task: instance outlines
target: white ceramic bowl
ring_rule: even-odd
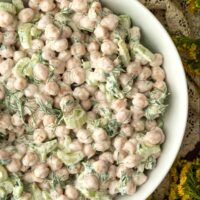
[[[145,45],[155,52],[159,52],[163,54],[164,58],[164,67],[167,77],[167,81],[171,95],[169,101],[169,106],[166,114],[164,118],[165,125],[164,127],[166,135],[166,139],[161,156],[159,159],[157,166],[149,175],[148,180],[144,185],[140,187],[134,195],[130,197],[119,197],[120,200],[145,200],[158,186],[164,178],[168,172],[172,165],[176,157],[181,145],[185,130],[187,118],[188,108],[188,95],[187,88],[186,79],[183,67],[178,53],[171,39],[166,31],[157,19],[153,16],[154,15],[140,3],[136,0],[101,0],[103,4],[115,12],[119,14],[126,14],[132,17],[134,24],[141,27],[143,39],[142,40]]]

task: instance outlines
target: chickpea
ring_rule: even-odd
[[[94,51],[90,52],[90,59],[93,64],[94,62],[94,64],[96,68],[96,63],[99,58],[101,58],[101,53],[97,51]]]
[[[83,151],[86,157],[87,156],[89,158],[90,158],[95,155],[95,151],[92,145],[91,144],[87,144],[85,145],[84,146]]]
[[[95,28],[94,33],[96,37],[96,38],[100,40],[105,39],[109,37],[109,34],[108,29],[100,25],[99,25]]]
[[[51,169],[52,171],[56,171],[62,168],[62,164],[63,165],[62,161],[55,156],[52,156],[48,158],[47,163]]]
[[[94,175],[88,175],[87,176],[86,175],[84,179],[85,187],[88,189],[98,190],[99,186],[99,182],[98,178]]]
[[[119,78],[120,83],[124,88],[132,78],[129,74],[123,73],[122,73]]]
[[[16,43],[16,39],[17,35],[15,31],[6,31],[8,32],[4,32],[3,39],[3,44],[8,45],[14,45]]]
[[[150,81],[142,81],[138,80],[137,82],[136,80],[135,86],[139,91],[139,92],[143,93],[147,92],[151,90],[153,86],[153,83]]]
[[[43,129],[36,129],[33,134],[33,136],[34,142],[39,143],[39,144],[43,142],[47,139],[47,132]]]
[[[142,70],[142,71],[138,77],[138,80],[147,80],[150,76],[151,78],[151,75],[152,73],[150,68],[148,67],[144,67]]]
[[[70,4],[70,1],[66,0],[62,0],[58,3],[60,4],[58,5],[60,9],[63,9],[67,7],[68,8]]]
[[[59,28],[52,24],[48,24],[45,29],[45,36],[47,40],[57,40],[60,35],[60,33],[61,33]]]
[[[129,155],[123,159],[123,163],[125,167],[129,168],[133,168],[137,166],[140,162],[141,159],[139,155],[135,154],[136,155],[132,154],[134,155]]]
[[[164,70],[160,67],[152,67],[152,76],[151,76],[153,80],[158,81],[163,81],[165,78],[165,74]]]
[[[98,128],[96,129],[95,129],[92,136],[96,143],[97,142],[101,142],[105,140],[107,140],[108,136],[106,131],[102,128]]]
[[[82,151],[83,147],[83,144],[81,143],[77,140],[73,140],[71,144],[69,146],[70,150],[75,151]]]
[[[32,44],[31,48],[36,51],[42,49],[44,46],[44,42],[42,40],[38,39],[34,39],[33,41],[32,39]]]
[[[14,21],[14,17],[12,15],[5,11],[1,10],[0,13],[0,27],[6,28],[7,27],[13,23]]]
[[[25,174],[23,178],[26,182],[31,183],[35,182],[37,183],[41,183],[45,180],[41,178],[35,176],[33,172],[29,172]]]
[[[53,18],[49,15],[43,15],[39,21],[38,22],[37,27],[40,29],[44,30],[47,26],[47,25],[52,24],[53,20]]]
[[[126,109],[127,105],[127,99],[115,99],[117,100],[113,100],[111,106],[111,108],[117,112],[118,111],[122,109]]]
[[[39,164],[39,165],[35,167],[34,171],[34,175],[39,178],[46,178],[47,177],[49,173],[49,169],[46,164]]]
[[[0,63],[0,73],[2,76],[6,76],[7,77],[11,75],[13,66],[14,66],[14,63],[12,59],[7,59],[3,61]]]
[[[70,199],[78,199],[79,193],[77,189],[72,185],[66,185],[65,190],[65,195]]]
[[[144,115],[144,110],[140,108],[136,107],[131,107],[131,111],[133,112],[133,120],[136,121],[140,120]]]
[[[102,26],[107,28],[108,30],[112,31],[117,27],[119,19],[117,18],[119,17],[113,14],[110,14],[108,15],[102,19],[101,24]]]
[[[93,168],[95,171],[95,172],[100,174],[101,173],[106,173],[108,170],[109,165],[108,164],[106,161],[102,160],[97,160],[99,161],[96,161],[92,164]]]
[[[153,59],[150,63],[151,66],[154,67],[158,67],[162,65],[163,61],[163,56],[160,54],[155,54]]]
[[[16,135],[14,132],[9,132],[8,142],[9,142],[11,143],[15,141]]]
[[[134,61],[136,62],[131,62],[127,67],[127,73],[133,75],[131,76],[136,76],[136,77],[140,75],[142,71],[142,69],[141,65],[139,61]]]
[[[113,180],[115,181],[111,181],[111,183],[109,185],[109,194],[112,195],[116,195],[119,191],[119,185],[118,187],[119,184],[117,180]]]
[[[43,190],[50,190],[51,188],[50,183],[48,181],[44,181],[38,185],[40,186],[39,187]]]
[[[78,12],[83,13],[87,11],[88,3],[87,5],[87,0],[73,0],[71,5],[71,9],[75,11],[76,12]]]
[[[74,56],[79,58],[85,55],[86,53],[86,49],[84,45],[80,43],[76,43],[72,45],[71,48],[71,54]]]
[[[85,71],[84,69],[79,67],[76,67],[72,69],[70,74],[70,78],[72,82],[79,84],[80,84],[84,83],[86,78]]]
[[[54,0],[42,0],[39,4],[39,9],[40,7],[41,11],[46,12],[52,11],[55,7],[56,6],[53,1]]]
[[[113,154],[110,152],[106,152],[102,153],[99,157],[99,159],[107,162],[113,164],[114,163]]]
[[[18,113],[15,113],[13,116],[12,114],[11,121],[14,126],[18,126],[18,127],[23,125],[24,124],[23,120]]]
[[[33,20],[34,16],[34,10],[30,8],[25,8],[21,10],[18,15],[18,19],[23,23],[31,22]]]
[[[34,9],[38,9],[39,2],[36,0],[37,1],[31,0],[29,0],[28,5],[30,8]]]
[[[26,144],[20,143],[22,144],[18,144],[17,143],[16,148],[19,154],[24,155],[25,155],[26,151],[27,153],[27,148]]]
[[[162,144],[164,142],[165,138],[165,136],[162,130],[163,129],[158,128],[160,127],[155,127],[153,130],[152,128],[149,132],[148,131],[144,137],[144,140],[146,144],[151,145]]]
[[[68,200],[70,199],[66,197],[68,196],[66,196],[62,194],[62,195],[59,196],[55,199],[60,200]]]
[[[87,119],[90,120],[95,120],[96,118],[96,113],[92,111],[89,111],[87,115]]]
[[[127,156],[127,153],[125,151],[119,150],[121,151],[115,150],[113,154],[113,156],[114,160],[118,163],[116,164],[122,163],[123,159]]]
[[[48,67],[40,63],[39,63],[35,65],[33,69],[34,74],[37,79],[40,80],[44,81],[48,78],[48,74],[49,72]]]
[[[133,180],[137,186],[139,186],[143,184],[147,181],[147,176],[145,174],[141,173],[138,175],[133,176]]]
[[[14,86],[16,90],[24,90],[27,86],[27,80],[24,78],[17,78],[14,83]]]
[[[165,82],[163,81],[157,81],[154,83],[154,87],[162,91],[165,91],[167,87]]]
[[[71,52],[69,51],[63,51],[59,53],[58,58],[60,60],[64,62],[67,62],[71,57]]]
[[[68,26],[64,26],[62,29],[61,38],[65,38],[63,39],[70,38],[72,35],[72,29]]]
[[[10,114],[2,113],[0,115],[0,125],[1,129],[5,129],[3,130],[8,129],[9,129],[11,125],[11,118]]]
[[[25,96],[30,98],[31,97],[32,97],[36,94],[38,90],[37,86],[33,84],[29,84],[24,91]]]
[[[129,123],[131,118],[131,112],[129,110],[125,109],[122,109],[118,111],[115,116],[117,121],[117,122],[125,124]]]
[[[99,47],[100,48],[98,43],[94,41],[90,43],[89,43],[87,47],[88,52],[90,52],[90,53],[94,51],[97,52],[99,51]]]
[[[64,181],[68,180],[69,176],[69,173],[67,168],[65,167],[60,168],[62,169],[56,170],[56,175],[61,179],[59,180]]]
[[[59,88],[58,84],[54,81],[50,81],[46,83],[45,88],[46,93],[50,95],[55,96],[59,93]]]
[[[0,160],[6,160],[10,158],[10,153],[8,151],[0,149]]]
[[[10,172],[14,173],[19,172],[21,168],[21,164],[20,160],[13,158],[11,162],[10,163],[6,165],[7,170]]]
[[[109,149],[111,144],[110,140],[106,140],[99,142],[99,141],[94,144],[94,147],[96,151],[104,152],[105,151]]]
[[[76,135],[79,141],[80,142],[85,144],[89,144],[93,142],[91,141],[93,141],[91,137],[91,133],[86,129],[80,129],[79,131],[78,129],[77,135]]]
[[[124,144],[123,149],[124,151],[130,154],[134,154],[136,151],[136,144],[132,143],[130,140],[128,141]]]
[[[80,19],[80,27],[87,30],[93,31],[95,27],[95,22],[91,20],[90,19],[88,16],[84,16],[84,17]]]
[[[81,100],[81,104],[83,108],[83,109],[87,111],[91,109],[92,105],[92,103],[90,99],[82,101]]]
[[[127,138],[126,137],[118,136],[116,137],[115,138],[113,142],[113,146],[114,146],[116,150],[120,151],[123,147],[127,140]]]
[[[148,101],[147,97],[143,94],[139,93],[136,93],[134,96],[133,101],[132,99],[132,104],[137,107],[142,108],[142,109],[148,106]]]
[[[27,152],[23,159],[22,160],[22,164],[25,166],[30,167],[35,165],[38,161],[38,157],[36,153],[31,152]]]
[[[133,195],[136,191],[136,187],[135,183],[131,180],[129,181],[128,182],[125,187],[124,189],[127,195]]]
[[[120,134],[127,137],[131,137],[134,132],[133,127],[131,125],[127,124],[123,124],[121,127],[120,133],[122,133]]]
[[[13,58],[15,62],[16,62],[22,58],[26,57],[26,56],[25,52],[21,51],[15,51],[14,54]]]
[[[70,130],[65,127],[67,126],[61,125],[59,126],[57,126],[55,131],[55,135],[60,138],[64,138],[65,136],[69,134]]]
[[[68,47],[68,43],[67,39],[60,39],[56,40],[55,42],[53,42],[52,46],[52,50],[57,51],[55,52],[60,52],[65,51]]]
[[[101,50],[104,55],[108,55],[109,56],[113,54],[117,53],[118,49],[117,45],[112,41],[110,40],[104,40],[102,44],[101,45]]]
[[[66,113],[71,112],[74,107],[75,103],[75,101],[73,97],[69,95],[62,97],[60,103],[60,107],[62,111]]]
[[[146,127],[147,131],[151,131],[152,129],[156,128],[157,124],[158,123],[154,120],[146,120],[145,125],[145,129]]]
[[[46,114],[45,116],[44,114],[42,121],[43,119],[43,123],[44,127],[47,127],[55,123],[56,121],[56,119],[54,115]]]
[[[22,200],[31,200],[31,194],[29,193],[23,193],[23,195],[19,198]]]
[[[102,57],[98,59],[96,64],[98,68],[99,68],[106,72],[111,72],[112,71],[114,67],[112,61],[107,57]]]
[[[74,58],[70,58],[67,63],[67,69],[69,70],[73,70],[75,68],[81,68],[81,62],[79,58],[72,57]]]
[[[75,89],[73,92],[73,96],[77,99],[81,99],[80,100],[84,101],[88,99],[90,94],[89,93],[85,88],[81,87],[78,87],[76,88]]]

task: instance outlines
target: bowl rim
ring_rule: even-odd
[[[167,31],[161,23],[148,8],[146,8],[139,0],[135,0],[129,3],[135,3],[135,4],[141,11],[145,12],[145,17],[147,18],[155,24],[155,26],[159,26],[159,31],[161,31],[163,35],[163,37],[169,44],[170,48],[174,48],[171,51],[176,54],[174,56],[176,59],[177,64],[179,67],[180,73],[178,74],[182,76],[183,80],[182,82],[184,83],[181,87],[184,98],[183,101],[183,105],[185,106],[181,106],[185,109],[182,112],[183,116],[184,114],[182,121],[181,120],[182,125],[180,128],[181,137],[183,137],[181,139],[177,141],[177,147],[178,148],[174,149],[174,153],[170,158],[168,161],[169,164],[163,169],[161,174],[157,177],[156,182],[153,186],[152,184],[150,189],[146,189],[144,196],[146,198],[152,194],[161,183],[169,172],[173,164],[174,163],[179,152],[184,138],[187,123],[188,115],[188,91],[186,75],[181,59],[181,58],[175,45],[172,39]],[[118,197],[117,199],[125,199],[134,198],[134,195],[127,198]],[[103,4],[110,0],[101,0]],[[139,200],[144,200],[142,199],[136,199]],[[141,188],[143,187],[142,185]]]

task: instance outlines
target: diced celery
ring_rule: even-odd
[[[7,195],[6,190],[2,187],[0,187],[0,199],[4,200],[5,199]]]
[[[13,190],[14,187],[11,181],[5,180],[7,181],[1,181],[0,179],[0,187],[4,188],[4,189],[8,195],[9,194],[13,192]]]
[[[118,26],[123,29],[129,30],[131,26],[131,20],[130,16],[126,15],[120,15],[119,18],[119,25]]]
[[[21,44],[24,49],[28,49],[31,48],[32,42],[31,29],[33,26],[33,24],[29,23],[25,23],[20,25],[19,24],[18,31],[19,39]]]
[[[56,139],[54,140],[43,143],[39,145],[33,144],[31,144],[31,148],[37,152],[40,156],[42,161],[45,161],[47,156],[47,154],[48,154],[56,149],[58,144],[57,140]]]
[[[149,105],[145,111],[145,117],[149,120],[153,120],[157,118],[161,115],[163,115],[167,107],[167,105],[156,103]]]
[[[72,138],[71,140],[70,135],[69,137],[68,135],[64,137],[64,141],[63,144],[59,144],[59,146],[58,147],[63,151],[67,153],[71,152],[71,150],[69,148],[69,144],[73,143],[72,142]]]
[[[55,16],[55,23],[60,26],[67,25],[71,20],[67,15],[61,12],[59,14],[58,12]]]
[[[21,77],[27,77],[25,76],[31,77],[33,74],[33,70],[31,66],[30,65],[30,59],[29,57],[25,57],[23,58],[22,58],[15,64],[14,69],[14,73]]]
[[[123,64],[126,66],[129,64],[131,59],[127,45],[124,40],[120,39],[119,38],[118,44],[119,50],[119,54]]]
[[[154,54],[148,49],[141,44],[137,42],[132,42],[130,45],[131,51],[133,55],[138,55],[142,58],[148,61],[149,62],[153,60],[154,56]]]
[[[8,179],[8,174],[5,168],[1,165],[0,166],[0,182],[2,182]]]
[[[15,6],[13,4],[5,2],[0,2],[0,10],[8,12],[15,15],[17,13],[16,10]]]
[[[42,196],[44,200],[52,200],[52,199],[50,195],[47,191],[42,191]]]
[[[67,166],[71,166],[76,164],[80,162],[84,157],[84,156],[83,152],[79,151],[71,153],[66,153],[62,151],[58,150],[57,153],[58,158]]]
[[[21,0],[12,0],[12,4],[16,7],[17,11],[17,12],[21,11],[24,7],[23,1]]]
[[[42,30],[39,29],[35,26],[34,25],[31,29],[31,36],[35,38],[41,37],[39,36],[42,34]]]
[[[84,111],[80,105],[77,106],[73,109],[71,113],[67,114],[64,114],[64,120],[67,128],[70,129],[80,128],[86,123],[87,119],[87,115],[85,111]]]
[[[31,192],[33,199],[34,200],[43,200],[42,195],[42,193],[38,186],[34,183],[31,185]]]

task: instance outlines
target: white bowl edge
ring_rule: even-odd
[[[163,66],[166,72],[168,86],[171,94],[170,97],[168,110],[164,118],[166,138],[166,142],[163,146],[163,151],[158,161],[157,167],[149,174],[148,180],[143,186],[139,187],[137,191],[133,196],[120,197],[117,199],[124,200],[144,200],[157,188],[169,171],[175,160],[181,146],[185,131],[187,121],[188,109],[188,93],[187,86],[186,77],[182,63],[181,59],[173,42],[169,35],[162,25],[148,9],[144,7],[141,3],[136,0],[100,0],[104,5],[117,13],[130,15],[134,24],[141,27],[142,33],[142,37],[146,46],[155,52],[161,52],[164,56],[164,64]]]

